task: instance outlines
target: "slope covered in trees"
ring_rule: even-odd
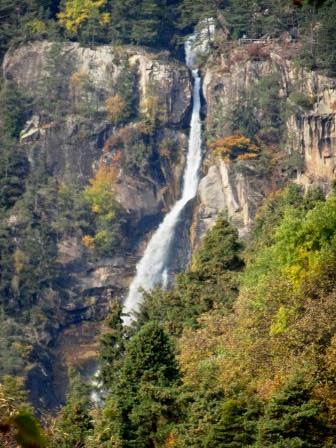
[[[168,292],[159,289],[147,294],[136,323],[129,330],[121,325],[121,306],[115,306],[110,319],[112,331],[103,337],[101,349],[104,404],[91,414],[93,427],[87,434],[84,446],[161,447],[332,447],[336,443],[334,346],[336,333],[335,320],[336,315],[334,287],[335,271],[336,199],[333,194],[326,200],[318,189],[304,195],[299,187],[291,186],[273,196],[264,205],[253,228],[251,239],[244,247],[239,243],[237,232],[224,217],[220,217],[196,253],[190,270],[180,275],[175,288]],[[67,434],[73,434],[79,423],[73,422],[73,429],[68,427]],[[65,436],[62,446],[72,446]],[[55,426],[63,424],[62,416]]]

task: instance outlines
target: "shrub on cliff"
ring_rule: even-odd
[[[209,147],[213,150],[214,154],[221,157],[225,160],[243,160],[257,157],[259,149],[256,145],[252,143],[250,139],[242,135],[232,135],[215,141],[209,144]]]
[[[126,107],[126,105],[123,99],[118,95],[115,95],[110,97],[105,101],[105,105],[107,112],[108,119],[113,123],[117,123],[122,121],[125,117]]]
[[[90,185],[84,190],[84,199],[89,206],[94,225],[94,229],[91,229],[92,235],[84,235],[83,242],[87,248],[94,248],[97,254],[102,255],[109,255],[120,241],[122,233],[122,224],[124,221],[124,214],[121,205],[115,200],[114,182],[116,178],[116,172],[115,168],[101,165],[97,171],[94,178],[90,179]]]

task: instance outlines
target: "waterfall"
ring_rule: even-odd
[[[142,299],[142,294],[141,289],[150,290],[157,285],[166,285],[168,276],[167,269],[171,247],[178,221],[182,211],[188,202],[196,196],[199,180],[199,170],[202,158],[201,147],[201,121],[200,117],[201,101],[201,79],[199,75],[198,70],[195,66],[195,52],[194,47],[196,36],[192,36],[185,44],[186,59],[186,63],[192,74],[194,82],[193,91],[193,107],[191,120],[187,159],[183,179],[182,193],[181,197],[166,216],[150,240],[142,258],[137,265],[136,271],[136,275],[130,286],[128,295],[124,303],[124,313],[131,313],[138,310]],[[123,320],[125,324],[129,323],[133,317],[128,317]]]

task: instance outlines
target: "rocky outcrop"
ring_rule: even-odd
[[[334,178],[336,167],[336,83],[334,79],[328,78],[320,74],[310,73],[305,73],[303,77],[303,89],[311,100],[311,104],[309,109],[304,110],[289,119],[287,126],[291,136],[288,147],[289,151],[298,151],[304,156],[304,169],[299,175],[298,181],[306,185],[316,182],[323,183],[328,183]]]
[[[297,50],[295,44],[272,42],[260,45],[244,45],[229,49],[222,54],[210,57],[203,68],[204,79],[203,90],[206,106],[206,130],[211,139],[225,135],[225,117],[234,103],[257,81],[268,75],[279,75],[283,85],[280,94],[287,102],[289,117],[286,124],[286,142],[273,149],[268,162],[263,157],[253,161],[233,162],[228,163],[213,156],[211,150],[207,149],[203,168],[205,175],[201,181],[199,189],[199,205],[193,226],[197,231],[195,235],[196,241],[214,222],[219,211],[226,211],[243,234],[247,231],[261,202],[271,191],[280,187],[294,173],[295,181],[307,186],[317,183],[326,187],[334,177],[336,158],[336,84],[334,80],[323,75],[298,69],[292,60]],[[281,159],[295,160],[292,174],[281,166]]]
[[[200,182],[198,195],[199,199],[199,203],[196,216],[196,221],[194,225],[196,231],[193,238],[195,243],[199,240],[214,223],[219,213],[223,212],[228,214],[232,221],[238,228],[241,236],[248,232],[254,216],[269,187],[269,183],[267,169],[263,161],[257,161],[241,164],[232,164],[224,161],[218,157],[214,158],[210,157],[205,161],[207,172]]]
[[[3,69],[5,78],[13,80],[23,89],[29,89],[33,92],[37,92],[43,79],[49,76],[54,64],[56,72],[61,76],[65,93],[71,94],[71,90],[78,87],[76,80],[80,85],[79,91],[76,92],[73,105],[80,96],[85,94],[89,82],[94,91],[93,95],[100,95],[98,109],[104,111],[104,99],[113,92],[113,83],[123,71],[125,67],[130,68],[134,67],[138,77],[138,89],[140,108],[145,113],[148,98],[152,93],[153,83],[158,85],[163,98],[161,105],[165,119],[165,123],[179,126],[183,122],[190,105],[190,81],[187,69],[183,65],[172,59],[165,53],[148,51],[140,47],[124,47],[102,46],[94,48],[83,48],[77,43],[66,42],[58,44],[43,41],[20,47],[8,53],[4,58]]]
[[[102,46],[95,49],[81,48],[78,43],[53,44],[49,42],[37,42],[20,48],[7,54],[4,60],[3,69],[5,78],[13,81],[24,91],[34,92],[35,97],[47,92],[44,85],[49,83],[52,91],[59,77],[58,93],[49,100],[55,102],[55,109],[59,108],[60,116],[43,116],[43,110],[35,109],[35,114],[27,123],[21,135],[21,141],[33,166],[36,159],[44,159],[48,170],[60,179],[71,183],[75,180],[85,184],[92,175],[100,161],[116,167],[117,174],[115,183],[117,196],[123,207],[136,216],[138,221],[160,214],[177,197],[187,142],[184,130],[189,120],[191,85],[187,68],[164,53],[152,52],[136,47],[123,47]],[[131,116],[136,121],[125,126],[120,126],[108,119],[107,100],[115,96],[124,74],[132,71],[134,84],[130,93],[133,97]],[[154,134],[146,128],[148,119],[155,119],[159,121]],[[146,146],[146,152],[142,157],[134,154],[138,149],[139,144]],[[142,169],[127,169],[126,165],[131,157],[136,168],[143,163]],[[153,109],[159,106],[160,117],[152,117]],[[125,155],[126,151],[134,153]],[[37,104],[42,101],[38,97]]]

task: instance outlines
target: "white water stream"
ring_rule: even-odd
[[[124,303],[124,313],[128,313],[130,317],[124,317],[124,323],[127,324],[133,320],[132,313],[138,311],[142,298],[142,294],[141,289],[150,290],[157,285],[166,286],[168,276],[167,265],[172,243],[176,229],[177,224],[182,211],[188,202],[196,196],[199,180],[199,170],[202,158],[201,143],[201,121],[200,117],[201,99],[201,79],[194,65],[195,61],[195,52],[194,48],[195,36],[193,36],[185,43],[186,59],[186,64],[191,71],[194,80],[193,95],[193,107],[191,120],[189,142],[187,158],[183,181],[182,196],[175,204],[171,210],[166,216],[154,234],[149,242],[142,258],[138,264],[136,275],[130,286],[129,293]]]

